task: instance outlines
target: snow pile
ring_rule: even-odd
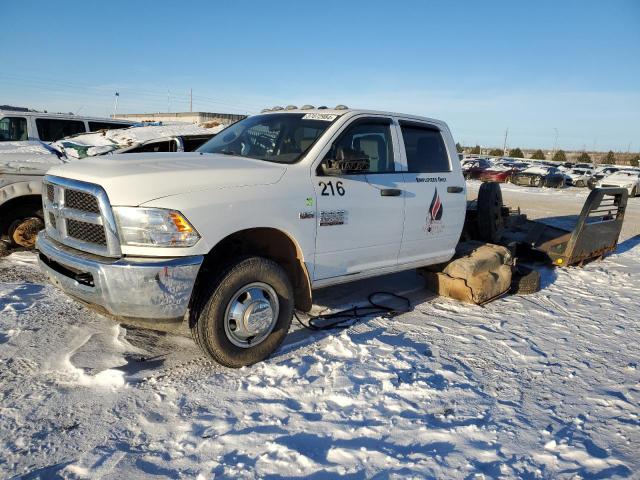
[[[23,142],[0,142],[0,172],[5,173],[33,174],[38,175],[44,174],[52,165],[63,163],[54,149],[48,145],[38,141],[25,141]]]
[[[581,268],[543,269],[543,290],[534,295],[505,297],[481,308],[431,296],[413,272],[318,291],[316,303],[334,308],[349,305],[376,290],[408,291],[415,310],[393,318],[369,318],[342,332],[309,332],[295,324],[280,352],[264,363],[234,371],[207,363],[189,338],[119,327],[67,298],[44,280],[35,265],[36,255],[20,252],[0,261],[0,477],[53,478],[262,478],[303,477],[396,478],[634,478],[640,475],[640,393],[639,328],[640,262],[640,199],[631,199],[627,209],[628,225],[616,254]],[[573,194],[563,192],[564,204],[581,204]],[[546,196],[538,195],[535,202],[543,216]],[[555,191],[546,195],[550,206],[559,202]],[[520,199],[531,204],[525,188]]]
[[[224,128],[224,125],[209,126],[211,125],[202,126],[194,124],[168,124],[170,125],[133,127],[125,129],[116,129],[76,135],[56,142],[53,145],[68,157],[78,159],[112,152],[124,148],[135,146],[150,141],[174,136],[215,134]]]
[[[50,154],[54,151],[48,145],[40,141],[10,141],[6,142],[0,142],[0,155],[7,154],[24,154],[35,155]]]

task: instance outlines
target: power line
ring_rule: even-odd
[[[0,73],[0,77],[5,79],[3,83],[7,83],[24,88],[38,88],[55,86],[59,90],[66,91],[75,98],[80,91],[88,96],[87,89],[95,91],[97,95],[102,95],[110,97],[113,93],[114,85],[97,86],[40,77],[35,77],[13,74]],[[190,92],[182,94],[176,93],[171,94],[171,99],[180,100],[186,104],[193,101],[193,98],[208,105],[214,104],[228,107],[240,111],[251,111],[256,112],[263,108],[263,105],[259,105],[240,102],[233,103],[222,101],[216,98],[204,95],[193,96]],[[160,91],[126,87],[117,87],[123,97],[137,97],[142,96],[157,99],[166,98],[167,94]]]

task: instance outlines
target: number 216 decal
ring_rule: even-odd
[[[324,196],[333,196],[337,193],[340,197],[345,195],[345,190],[343,186],[343,182],[338,180],[335,184],[335,188],[332,180],[328,182],[319,182],[319,186],[322,188],[321,195]]]

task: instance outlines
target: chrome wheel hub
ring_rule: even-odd
[[[267,338],[276,325],[279,313],[279,303],[277,295],[273,288],[263,282],[255,282],[243,287],[234,294],[226,308],[224,326],[227,337],[234,345],[244,348],[250,348],[260,343]]]

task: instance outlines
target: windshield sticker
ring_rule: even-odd
[[[314,113],[313,113],[307,113],[309,114],[305,114],[302,118],[304,120],[316,120],[331,121],[335,120],[338,116],[337,114]]]

